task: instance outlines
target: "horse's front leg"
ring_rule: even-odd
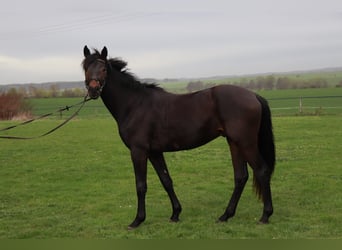
[[[136,185],[136,189],[138,201],[137,212],[136,217],[132,223],[128,226],[128,229],[133,229],[137,227],[144,221],[146,216],[145,203],[145,198],[147,190],[147,184],[146,180],[147,176],[147,156],[146,152],[140,149],[131,149],[131,156],[134,168]]]
[[[170,177],[164,157],[162,153],[150,153],[149,158],[160,179],[160,180],[170,199],[172,205],[173,211],[171,216],[170,219],[172,222],[178,222],[179,220],[179,213],[180,215],[182,209],[179,201],[174,191],[173,184],[171,177]]]

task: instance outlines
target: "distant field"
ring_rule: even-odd
[[[76,104],[83,100],[83,98],[33,98],[29,100],[33,106],[33,111],[34,115],[41,115],[46,113],[53,112],[62,108]],[[97,116],[110,116],[109,112],[106,109],[100,99],[96,100],[92,100],[87,102],[80,113],[79,117],[92,116],[96,117]],[[63,112],[63,117],[70,115],[74,111],[76,110],[76,107],[71,110]],[[60,114],[58,112],[55,116],[56,118],[60,118]]]
[[[297,73],[279,73],[271,74],[273,73],[263,75],[273,75],[276,79],[280,77],[287,77],[291,79],[295,79],[302,80],[310,81],[312,79],[316,79],[318,78],[326,80],[328,84],[328,86],[333,87],[334,87],[339,83],[342,81],[342,71],[335,71],[331,72],[317,72]],[[248,76],[246,77],[239,77],[233,78],[232,77],[231,82],[238,81],[242,79],[252,79],[257,77],[255,76]],[[222,80],[225,81],[230,80],[228,79],[226,80]]]
[[[204,83],[224,84],[229,83],[231,84],[235,82],[248,81],[256,78],[260,76],[268,76],[272,75],[276,80],[281,77],[286,77],[290,79],[293,79],[305,81],[309,81],[312,79],[324,79],[327,83],[329,87],[334,87],[339,84],[342,80],[342,71],[324,71],[310,72],[303,73],[305,72],[293,73],[272,73],[266,74],[268,73],[257,75],[251,75],[233,76],[224,78],[216,79],[215,78],[211,79],[194,79],[194,82],[198,80]],[[167,83],[162,83],[162,86],[171,91],[176,92],[182,92],[186,91],[186,87],[190,80],[174,81]]]
[[[83,116],[87,119],[76,119],[51,135],[37,140],[25,141],[0,140],[0,238],[26,238],[49,239],[57,238],[116,239],[148,238],[157,239],[179,238],[184,239],[267,239],[342,238],[341,222],[342,218],[342,147],[341,115],[273,117],[277,154],[277,165],[272,181],[272,186],[275,212],[269,225],[258,225],[257,221],[262,212],[262,204],[258,202],[252,190],[252,179],[249,180],[238,207],[236,216],[227,223],[214,223],[224,209],[233,189],[233,173],[227,144],[222,137],[198,149],[166,154],[166,159],[179,197],[184,209],[178,224],[168,222],[171,210],[168,198],[153,170],[149,166],[147,202],[147,220],[139,229],[127,232],[126,227],[135,216],[136,200],[133,170],[128,152],[118,136],[116,124],[111,117]],[[56,125],[60,121],[48,119],[34,123],[12,132],[21,135],[35,135]],[[1,128],[14,122],[0,122]]]

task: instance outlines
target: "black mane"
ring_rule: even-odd
[[[128,87],[134,89],[154,89],[163,90],[162,88],[157,85],[159,84],[153,83],[146,83],[142,82],[135,76],[127,70],[126,65],[127,67],[127,62],[126,62],[119,58],[109,58],[106,62],[108,68],[108,72],[109,74],[113,73],[110,71],[114,70],[118,71],[122,77],[122,81],[121,82],[123,86]],[[101,55],[99,51],[95,49],[94,48],[94,53],[88,56],[83,60],[82,65],[85,72],[87,68],[88,68],[90,64],[99,59],[101,59]]]
[[[122,82],[124,86],[129,87],[133,89],[142,89],[146,88],[157,89],[162,90],[161,86],[160,88],[156,83],[145,83],[140,81],[134,74],[130,73],[126,67],[128,63],[119,58],[110,58],[108,61],[109,64],[111,69],[115,69],[120,72],[123,77],[123,82]]]

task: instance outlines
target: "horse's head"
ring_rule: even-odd
[[[107,72],[107,49],[105,46],[100,53],[95,50],[95,53],[92,54],[86,45],[83,50],[85,58],[83,61],[83,67],[85,74],[85,82],[89,97],[93,99],[97,99],[101,94],[103,88],[106,82]]]

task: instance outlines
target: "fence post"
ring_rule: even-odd
[[[302,97],[300,97],[299,102],[299,113],[302,114]]]

